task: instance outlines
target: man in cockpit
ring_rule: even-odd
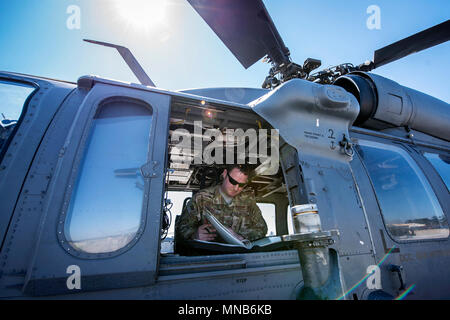
[[[223,242],[212,225],[201,215],[207,210],[212,214],[236,237],[240,240],[246,239],[252,241],[264,237],[267,232],[267,225],[255,200],[255,196],[253,191],[245,188],[250,174],[250,167],[243,165],[231,165],[222,172],[223,183],[198,191],[188,205],[180,217],[176,229],[176,235],[177,241],[190,240],[199,240],[219,242]]]

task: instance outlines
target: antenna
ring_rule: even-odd
[[[142,84],[148,86],[156,87],[152,80],[149,77],[136,59],[128,48],[121,46],[104,42],[97,41],[93,40],[83,39],[84,41],[95,44],[110,47],[117,49],[120,54],[127,64],[131,70],[140,82]]]

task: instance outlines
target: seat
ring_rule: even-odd
[[[179,252],[184,250],[180,249],[183,246],[178,245],[177,247],[177,243],[180,244],[181,240],[180,242],[179,236],[177,231],[180,217],[184,214],[185,214],[187,207],[188,203],[192,200],[192,197],[188,197],[184,199],[182,207],[181,215],[178,215],[175,218],[174,237],[174,253],[181,253]]]

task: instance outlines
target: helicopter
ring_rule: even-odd
[[[335,299],[340,300],[449,299],[450,279],[447,266],[450,261],[449,216],[450,113],[448,103],[371,72],[374,68],[450,40],[450,20],[376,51],[373,61],[356,65],[347,63],[315,72],[322,62],[311,57],[301,65],[291,61],[290,54],[262,1],[213,1],[187,0],[246,69],[263,57],[272,65],[260,88],[209,88],[174,91],[157,88],[127,47],[91,40],[87,42],[117,49],[140,83],[129,83],[93,76],[83,76],[73,82],[9,72],[0,72],[0,83],[20,95],[18,119],[3,119],[1,123],[0,162],[0,299],[213,299],[217,300],[262,299]],[[266,141],[256,149],[256,166],[248,187],[254,190],[257,204],[271,208],[273,233],[247,247],[237,244],[191,241],[192,251],[180,251],[176,239],[167,239],[168,228],[174,225],[172,193],[183,192],[181,212],[196,192],[219,182],[221,172],[226,166],[217,143],[221,137],[227,142],[226,130],[263,133]],[[232,140],[231,159],[239,159],[239,145],[251,150],[246,135],[239,143]],[[246,312],[226,307],[221,314]],[[260,306],[247,312],[268,312]],[[4,101],[10,104],[18,102],[7,97]]]

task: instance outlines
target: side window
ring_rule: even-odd
[[[167,199],[170,199],[171,204],[167,206],[168,212],[167,212],[170,224],[168,229],[167,234],[164,239],[161,243],[161,253],[174,253],[174,243],[175,223],[176,217],[181,215],[183,207],[184,201],[188,198],[192,198],[192,192],[188,191],[167,191]]]
[[[19,119],[22,113],[26,100],[31,93],[36,89],[32,86],[16,82],[12,82],[0,80],[0,99],[1,103],[0,108],[0,149],[2,148],[3,144],[8,138],[12,131],[12,129]]]
[[[446,185],[448,191],[450,191],[450,157],[447,155],[437,153],[427,152],[423,152],[423,154],[436,170],[439,174]]]
[[[272,236],[276,235],[276,213],[275,204],[271,203],[257,203],[257,204],[261,211],[263,217],[266,222],[268,229],[266,236]]]
[[[150,129],[152,122],[152,112],[149,106],[132,101],[116,100],[104,104],[99,107],[93,121],[93,125],[87,142],[68,210],[64,228],[65,237],[72,247],[87,253],[103,253],[116,251],[122,248],[132,241],[140,227],[144,190],[144,180],[140,172],[140,167],[147,162]]]
[[[1,110],[2,115],[2,119],[19,120],[25,102],[28,97],[35,89],[35,88],[29,85],[16,82],[11,82],[0,80],[0,96],[2,101]]]
[[[448,222],[428,181],[420,169],[404,149],[395,146],[366,141],[361,141],[357,148],[367,169],[375,190],[383,216],[386,227],[391,236],[398,240],[415,240],[444,238],[449,236]]]

